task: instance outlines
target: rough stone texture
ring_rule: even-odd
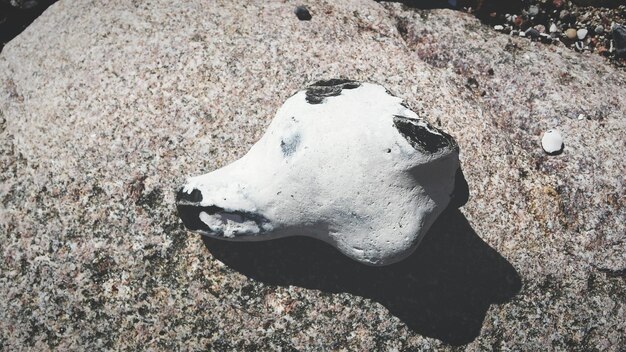
[[[464,345],[467,350],[618,350],[626,344],[624,148],[626,139],[626,75],[598,58],[495,33],[470,16],[448,10],[413,12],[395,4],[355,1],[306,3],[315,17],[303,23],[292,12],[296,2],[149,2],[59,1],[5,48],[0,57],[0,250],[0,349],[6,349],[196,349],[233,350],[253,349],[362,350],[452,349],[449,344]],[[174,190],[181,178],[216,169],[242,156],[261,135],[280,104],[297,89],[320,78],[344,77],[381,83],[406,100],[414,110],[454,136],[461,148],[461,159],[472,197],[463,209],[442,214],[413,257],[387,268],[363,268],[320,243],[297,238],[254,244],[213,242],[185,232],[175,213]],[[543,131],[558,126],[567,146],[560,156],[546,156],[539,143]]]

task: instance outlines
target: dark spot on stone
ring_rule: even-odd
[[[344,79],[330,79],[328,80],[321,80],[316,82],[311,85],[314,86],[318,86],[322,87],[327,86],[325,87],[336,86],[340,85],[345,89],[352,89],[356,88],[360,86],[360,83],[357,82],[352,80]]]
[[[394,124],[396,128],[404,138],[408,141],[411,146],[417,150],[430,153],[434,153],[446,148],[452,150],[458,150],[458,145],[451,136],[440,130],[428,124],[424,126],[417,124],[422,121],[409,118],[404,116],[394,115]]]
[[[529,173],[525,170],[520,168],[518,169],[519,175],[519,177],[523,179],[527,178],[528,174]]]
[[[391,149],[389,147],[386,151],[386,153],[391,153]]]
[[[626,278],[626,269],[617,270],[613,270],[604,268],[599,268],[598,270],[603,273],[609,277],[614,278]]]
[[[479,84],[477,80],[473,77],[469,77],[467,80],[466,86],[469,88],[478,88],[479,86]]]
[[[344,79],[331,79],[329,80],[324,80],[316,82],[307,88],[306,93],[306,101],[310,104],[318,104],[323,102],[325,98],[340,95],[343,89],[354,89],[360,86],[360,83],[356,81]]]
[[[177,193],[176,198],[176,202],[185,201],[193,203],[200,203],[202,200],[202,194],[200,190],[196,189],[195,189],[190,193],[185,192],[182,187]]]
[[[494,72],[493,68],[489,68],[487,72],[489,74],[487,75],[493,76],[495,72]]]
[[[596,287],[596,276],[594,273],[590,273],[588,278],[587,279],[587,291],[593,292]]]
[[[110,256],[106,255],[102,255],[101,253],[97,253],[95,258],[92,262],[87,264],[86,267],[91,273],[91,279],[96,283],[103,283],[107,279],[109,275],[116,263],[114,259]]]
[[[128,187],[128,191],[131,199],[136,203],[142,195],[145,188],[144,180],[148,177],[144,175],[140,175],[135,177],[134,178],[131,182]]]
[[[407,41],[409,24],[407,19],[398,17],[396,19],[396,28],[401,37],[406,41]]]
[[[308,21],[312,19],[312,16],[306,6],[297,6],[294,11],[294,12],[299,20],[304,21]]]
[[[296,134],[284,139],[281,140],[281,149],[284,156],[287,157],[293,154],[296,150],[300,142],[300,134]]]
[[[137,201],[136,204],[143,207],[147,209],[156,209],[159,204],[163,198],[162,193],[160,188],[155,188],[146,194],[141,196]]]
[[[504,50],[510,52],[517,52],[521,50],[521,48],[516,44],[510,41],[505,45]]]

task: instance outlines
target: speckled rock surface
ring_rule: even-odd
[[[447,10],[411,11],[399,5],[360,1],[306,3],[313,20],[300,22],[293,13],[295,2],[153,2],[146,4],[128,2],[60,1],[5,47],[0,59],[0,348],[6,350],[33,349],[112,349],[255,350],[381,350],[452,349],[457,344],[468,350],[618,350],[626,344],[624,148],[626,139],[626,74],[593,57],[498,34],[468,15]],[[185,231],[175,212],[174,191],[181,178],[214,170],[242,156],[258,140],[280,104],[299,88],[320,78],[344,77],[381,83],[408,102],[417,113],[454,136],[461,148],[461,161],[472,195],[465,207],[442,214],[413,256],[391,267],[371,268],[354,263],[323,243],[298,238],[258,243],[228,243],[206,240]],[[539,143],[543,130],[558,128],[568,144],[560,156],[546,156]]]

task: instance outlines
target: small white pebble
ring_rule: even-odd
[[[544,133],[541,142],[542,147],[545,152],[551,155],[559,154],[563,149],[564,145],[563,143],[563,139],[560,132],[555,129],[551,129]]]
[[[581,42],[579,41],[575,43],[575,46],[577,50],[582,51],[585,49],[584,44]]]
[[[585,115],[581,113],[581,114],[578,115],[577,119],[579,120],[583,120],[585,119]]]
[[[549,29],[550,34],[551,33],[554,33],[558,31],[558,26],[557,28],[556,24],[552,23]]]
[[[495,30],[500,31],[504,29],[505,28],[501,25],[495,25],[494,28]]]
[[[594,31],[596,34],[600,34],[604,33],[604,27],[601,25],[599,25],[595,27]]]
[[[578,29],[577,34],[578,39],[580,40],[584,39],[587,35],[588,31],[586,28],[580,28],[582,29]]]

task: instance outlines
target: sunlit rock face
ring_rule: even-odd
[[[300,235],[313,237],[327,242],[352,259],[371,265],[386,265],[399,261],[411,254],[436,218],[448,205],[461,206],[467,201],[468,191],[459,164],[459,148],[451,136],[431,126],[381,85],[346,80],[319,81],[292,96],[282,105],[262,138],[240,159],[222,168],[203,175],[189,178],[177,194],[178,212],[186,227],[201,234],[226,240],[253,241]]]

